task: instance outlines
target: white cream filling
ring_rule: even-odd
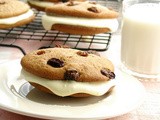
[[[41,7],[45,7],[43,8],[47,7],[50,7],[54,5],[55,3],[47,1],[43,1],[35,0],[28,0],[29,3],[33,5],[34,5]]]
[[[29,11],[25,13],[18,16],[11,17],[7,18],[1,18],[0,20],[0,24],[14,24],[24,19],[26,19],[33,15],[35,13],[31,10],[27,10]]]
[[[51,30],[52,25],[57,24],[62,24],[69,25],[80,26],[89,27],[104,28],[108,28],[112,31],[110,32],[115,32],[118,28],[118,23],[117,19],[101,19],[85,18],[73,17],[55,16],[43,15],[42,18],[42,23],[45,29],[47,30]]]
[[[115,80],[99,82],[78,82],[71,80],[61,81],[63,80],[50,80],[36,76],[28,72],[23,69],[22,69],[21,73],[22,73],[27,81],[39,84],[47,88],[53,92],[55,94],[59,96],[68,96],[77,93],[87,93],[95,96],[99,96],[103,95],[112,87],[116,85],[116,81]]]

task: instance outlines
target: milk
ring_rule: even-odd
[[[155,75],[160,74],[160,4],[152,3],[139,3],[141,4],[136,4],[129,7],[123,15],[122,39],[121,46],[121,60],[124,66],[128,69],[135,72],[142,74]]]

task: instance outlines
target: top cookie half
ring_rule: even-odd
[[[17,16],[27,12],[30,8],[26,3],[16,0],[0,0],[0,18],[7,18]]]
[[[40,77],[45,78],[51,80],[64,80],[73,79],[80,82],[86,82],[103,81],[107,81],[113,78],[112,77],[114,69],[112,62],[107,59],[103,57],[98,56],[94,54],[78,50],[61,48],[49,48],[51,49],[46,49],[38,50],[28,54],[22,58],[21,63],[22,67],[27,71],[31,73]],[[76,76],[72,75],[75,74]]]
[[[117,12],[106,7],[100,5],[95,2],[87,1],[86,2],[70,1],[71,2],[67,2],[63,4],[57,4],[52,7],[50,7],[46,8],[47,15],[48,14],[60,15],[67,16],[80,17],[87,18],[107,18],[111,19],[112,18],[116,18],[118,17],[118,13]]]
[[[29,5],[33,8],[34,8],[40,11],[45,11],[46,6],[47,7],[51,7],[58,3],[67,2],[70,0],[27,0]],[[75,0],[78,1],[86,1],[84,0]]]

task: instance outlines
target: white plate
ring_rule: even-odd
[[[116,69],[115,73],[116,73],[117,86],[113,90],[113,92],[109,95],[105,95],[101,97],[78,98],[71,98],[69,97],[63,98],[43,93],[33,88],[21,75],[21,66],[19,60],[14,61],[10,62],[0,65],[0,108],[13,112],[29,116],[48,119],[100,119],[109,118],[121,115],[126,113],[132,110],[142,103],[145,93],[143,85],[136,79]]]

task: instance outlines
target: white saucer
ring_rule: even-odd
[[[100,119],[109,118],[121,115],[126,113],[130,111],[139,106],[142,102],[144,98],[145,92],[143,85],[135,78],[124,73],[116,68],[115,75],[116,73],[117,86],[113,90],[113,92],[109,95],[105,95],[101,97],[78,98],[71,98],[69,97],[63,98],[43,93],[33,88],[21,75],[21,66],[19,60],[14,61],[8,62],[0,65],[0,108],[9,111],[29,116],[48,119],[93,119]]]

